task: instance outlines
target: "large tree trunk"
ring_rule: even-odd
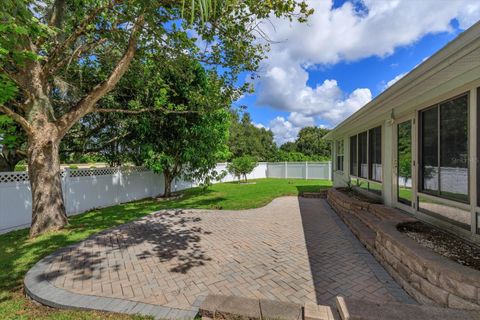
[[[58,230],[67,224],[67,218],[62,191],[60,168],[59,146],[60,142],[60,138],[56,129],[53,125],[45,125],[43,129],[33,136],[29,137],[28,144],[28,167],[31,186],[32,198],[32,222],[30,230],[30,237],[34,237],[47,231]]]
[[[169,172],[165,171],[164,172],[164,177],[165,185],[163,197],[170,197],[171,195],[171,186],[173,179],[172,175]]]

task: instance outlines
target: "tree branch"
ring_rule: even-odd
[[[64,0],[56,0],[54,3],[53,7],[50,14],[49,25],[60,29],[62,27],[64,16],[65,9],[66,5],[66,1]]]
[[[88,16],[84,18],[82,22],[68,38],[57,46],[49,56],[47,62],[44,66],[44,70],[49,73],[53,73],[58,66],[55,62],[58,60],[58,56],[68,47],[75,43],[76,40],[83,34],[84,34],[89,24],[104,10],[111,8],[120,2],[120,0],[109,1],[108,4],[94,9]]]
[[[131,109],[133,110],[125,109],[119,109],[101,108],[97,108],[92,111],[93,112],[106,113],[116,113],[133,114],[137,114],[149,112],[155,112],[159,111],[163,112],[167,114],[199,114],[202,112],[195,110],[172,110],[161,108],[151,108]]]
[[[128,136],[129,133],[124,133],[124,134],[117,136],[102,143],[102,145],[90,149],[80,148],[75,148],[65,149],[61,151],[70,152],[80,152],[85,153],[98,152],[103,150],[109,146],[110,144]]]
[[[9,116],[16,122],[20,125],[21,125],[28,135],[30,135],[33,133],[33,129],[30,124],[24,117],[7,107],[3,105],[0,105],[0,112],[1,112]]]
[[[124,54],[112,71],[110,75],[106,80],[94,87],[90,93],[78,102],[76,106],[57,120],[57,125],[62,135],[62,136],[81,118],[88,113],[92,112],[96,103],[110,91],[112,90],[127,70],[135,54],[137,47],[137,42],[139,35],[139,31],[144,23],[144,17],[142,13],[138,18],[131,32],[128,44]]]

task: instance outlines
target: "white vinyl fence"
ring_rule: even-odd
[[[142,167],[130,167],[118,168],[78,169],[67,169],[62,172],[62,184],[66,210],[69,216],[81,213],[95,208],[104,207],[159,195],[164,191],[164,175],[158,175]],[[29,226],[31,222],[31,190],[27,172],[0,172],[0,233]],[[331,179],[331,163],[324,163],[259,163],[252,173],[248,175],[248,179],[257,179],[270,177],[275,178],[297,178],[320,179]],[[172,182],[172,191],[178,191],[197,186],[196,182],[177,179]],[[227,163],[219,163],[215,169],[218,173],[227,169]],[[232,175],[228,174],[218,182],[227,182],[235,180]]]
[[[277,162],[273,163],[267,163],[267,177],[272,178],[289,178],[312,179],[327,179],[331,180],[332,176],[332,169],[331,162]]]

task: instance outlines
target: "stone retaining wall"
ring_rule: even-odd
[[[402,287],[420,303],[460,309],[480,310],[480,272],[471,268],[463,266],[432,251],[422,246],[412,239],[397,230],[398,223],[417,221],[395,209],[383,205],[373,204],[355,199],[336,189],[331,189],[327,197],[328,201],[346,223],[372,253]],[[359,226],[354,225],[359,220],[371,229],[363,232]],[[374,239],[367,239],[372,237],[372,231]]]

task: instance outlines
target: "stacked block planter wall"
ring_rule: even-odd
[[[330,189],[327,198],[330,204],[360,240],[389,272],[396,281],[412,296],[420,303],[460,309],[480,310],[480,272],[471,268],[463,266],[440,255],[422,246],[412,239],[397,230],[397,226],[401,223],[417,221],[395,209],[379,204],[374,204],[356,199],[337,189]]]

